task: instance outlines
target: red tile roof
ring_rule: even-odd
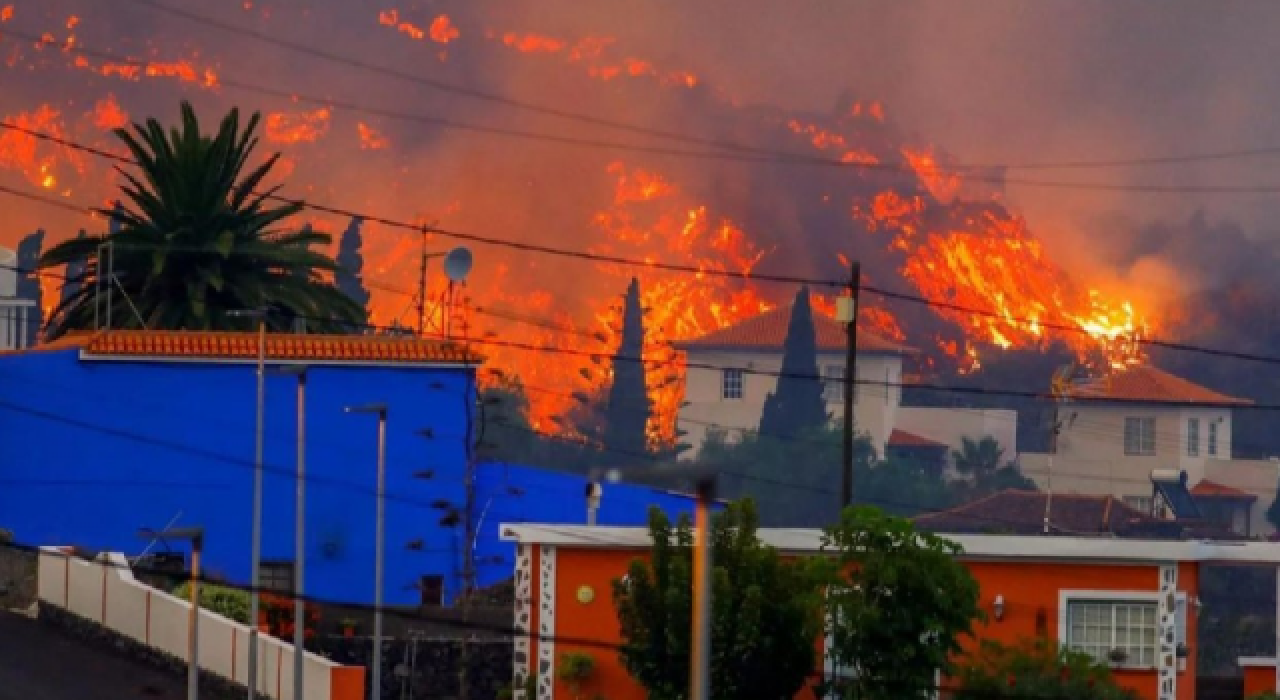
[[[1079,398],[1198,405],[1251,405],[1252,401],[1222,394],[1191,382],[1149,365],[1142,365],[1122,370],[1106,378],[1094,380],[1077,386],[1072,390],[1072,396]]]
[[[947,511],[917,516],[914,521],[920,528],[931,531],[957,533],[981,533],[1042,534],[1047,494],[1039,492],[1008,489]],[[1056,534],[1117,534],[1141,526],[1158,526],[1165,522],[1131,508],[1112,496],[1054,493],[1050,513],[1051,533]]]
[[[266,338],[266,356],[268,360],[355,364],[476,364],[484,359],[459,344],[438,340],[389,336],[267,333]],[[83,359],[115,358],[153,358],[228,360],[252,360],[258,357],[259,341],[257,332],[113,330],[72,335],[57,342],[63,347],[79,347]]]
[[[948,448],[946,444],[939,442],[911,433],[898,429],[894,429],[891,433],[888,442],[888,446],[892,447],[915,448]]]
[[[1240,489],[1208,480],[1201,480],[1190,490],[1193,496],[1205,498],[1214,498],[1237,499],[1257,500],[1257,495]]]
[[[682,349],[781,350],[784,344],[790,320],[791,305],[785,305],[739,322],[695,339],[675,344]],[[845,325],[816,310],[813,315],[817,348],[819,352],[843,352],[847,346]],[[893,342],[859,327],[858,335],[858,349],[860,354],[915,354],[915,349]]]

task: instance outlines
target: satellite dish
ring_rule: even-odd
[[[461,282],[465,280],[473,265],[473,255],[467,247],[457,247],[449,252],[445,257],[443,264],[446,276],[451,282]]]

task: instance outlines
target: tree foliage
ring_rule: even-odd
[[[956,558],[962,551],[958,545],[931,534],[917,531],[908,520],[888,515],[872,507],[852,507],[844,510],[839,523],[824,530],[823,549],[834,554],[841,570],[828,592],[832,644],[827,656],[840,668],[852,670],[851,676],[834,683],[842,698],[862,700],[906,700],[933,697],[936,670],[949,671],[952,657],[961,651],[960,638],[971,632],[972,622],[980,616],[978,605],[979,585]]]
[[[957,472],[964,475],[979,478],[994,472],[1001,467],[1004,459],[1004,450],[996,439],[990,436],[985,436],[978,440],[967,437],[962,437],[961,449],[952,451],[953,461]]]
[[[85,277],[88,271],[88,264],[89,256],[97,249],[88,245],[83,245],[83,249],[79,251],[66,262],[64,278],[60,291],[60,305],[66,305],[70,300],[79,296],[85,287]],[[72,242],[82,242],[88,237],[83,228]],[[41,255],[41,266],[43,267],[44,256]]]
[[[775,391],[766,396],[759,429],[761,435],[785,439],[824,427],[828,421],[822,381],[817,366],[816,339],[808,288],[804,287],[797,293],[791,312],[783,353],[782,364]]]
[[[625,296],[620,344],[615,355],[612,368],[613,377],[608,393],[604,416],[604,447],[615,454],[615,460],[621,463],[636,462],[636,456],[647,454],[647,425],[651,409],[642,360],[645,338],[641,301],[638,280],[633,277]]]
[[[312,246],[326,246],[332,241],[327,234],[289,229],[286,221],[303,209],[301,203],[271,204],[278,187],[263,187],[280,154],[245,172],[258,141],[256,132],[260,119],[256,112],[242,128],[238,109],[230,110],[214,135],[203,134],[192,106],[182,103],[180,126],[167,132],[156,119],[114,131],[138,165],[136,171],[121,171],[126,204],[100,212],[119,229],[113,234],[82,237],[58,245],[41,256],[41,268],[68,265],[69,276],[79,261],[91,258],[102,243],[112,242],[115,289],[111,312],[116,326],[168,329],[248,329],[255,321],[234,316],[231,311],[268,307],[276,312],[267,322],[275,329],[289,328],[295,318],[305,318],[309,330],[342,332],[364,320],[363,309],[321,276],[336,272],[336,262]],[[65,296],[50,320],[50,337],[93,327],[95,303],[93,285],[82,285]]]
[[[1109,668],[1086,654],[1062,648],[1046,639],[1027,640],[1015,646],[1005,646],[993,641],[984,641],[977,653],[960,665],[955,675],[958,688],[953,694],[954,700],[992,700],[1026,698],[1050,700],[1136,700],[1137,694],[1116,684]]]
[[[818,562],[785,560],[758,540],[754,506],[748,501],[732,505],[713,519],[711,544],[713,561],[711,693],[716,700],[790,700],[804,685],[816,662],[815,642],[821,631],[820,583]],[[626,579],[614,583],[614,599],[624,642],[620,655],[627,671],[647,689],[650,700],[674,700],[688,696],[692,604],[691,591],[693,532],[687,518],[673,525],[659,509],[652,509],[649,526],[653,545],[650,561],[634,560]]]
[[[339,239],[339,250],[336,260],[338,267],[334,275],[335,283],[339,290],[362,308],[367,310],[370,294],[364,284],[363,273],[364,260],[362,253],[363,240],[362,229],[363,219],[354,216]]]

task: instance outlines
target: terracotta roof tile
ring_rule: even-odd
[[[438,340],[389,336],[347,335],[319,335],[268,333],[266,337],[266,357],[270,360],[383,364],[478,364],[483,358],[460,344]],[[258,358],[259,336],[254,332],[231,332],[114,330],[70,336],[61,341],[63,347],[79,347],[84,358],[166,358],[228,360],[250,360]]]
[[[1110,399],[1122,401],[1140,401],[1156,403],[1172,403],[1198,405],[1251,405],[1252,401],[1219,393],[1148,365],[1142,365],[1121,370],[1107,378],[1094,380],[1074,387],[1071,393],[1073,397],[1092,399]]]
[[[888,442],[888,446],[892,447],[915,448],[948,448],[946,444],[895,428],[891,433]]]
[[[1201,480],[1190,490],[1193,496],[1204,498],[1229,498],[1257,500],[1257,495],[1240,489],[1208,480]]]
[[[684,349],[731,349],[754,350],[780,350],[784,344],[790,320],[790,305],[785,305],[739,322],[695,339],[678,343],[677,347]],[[816,310],[813,315],[818,352],[843,352],[846,347],[846,330],[845,325]],[[858,348],[860,354],[916,354],[916,349],[895,343],[860,327],[858,333]]]
[[[1039,492],[1009,489],[947,511],[918,516],[914,522],[923,529],[938,532],[962,533],[1005,532],[1015,534],[1042,534],[1047,494]],[[1056,534],[1121,534],[1134,528],[1158,526],[1168,523],[1131,508],[1112,496],[1057,493],[1052,496],[1051,525]]]

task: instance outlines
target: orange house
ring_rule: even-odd
[[[1118,681],[1147,700],[1190,700],[1195,697],[1196,637],[1199,574],[1201,564],[1280,565],[1280,543],[1192,541],[1002,535],[946,535],[964,548],[962,559],[981,586],[980,604],[989,618],[975,627],[975,638],[1010,643],[1039,636],[1094,655],[1112,664]],[[502,537],[519,545],[515,571],[516,627],[514,675],[515,698],[529,700],[523,689],[530,674],[536,679],[537,700],[571,700],[575,697],[556,673],[564,654],[578,653],[592,656],[595,670],[579,690],[582,698],[600,693],[613,700],[644,700],[644,691],[624,670],[614,649],[621,641],[612,601],[612,582],[622,577],[631,561],[646,555],[650,542],[646,528],[504,524]],[[763,541],[789,557],[819,554],[820,530],[764,529],[758,533]],[[1109,662],[1117,648],[1126,652],[1124,661]],[[814,693],[806,688],[797,698],[814,698]]]

